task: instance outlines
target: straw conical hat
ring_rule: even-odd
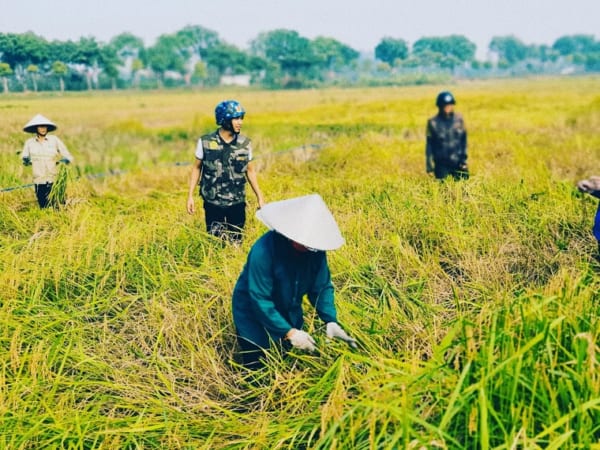
[[[41,114],[37,114],[24,126],[23,131],[30,133],[36,133],[38,126],[47,126],[49,132],[56,130],[57,126],[50,120]]]
[[[344,244],[344,240],[333,216],[319,194],[313,194],[305,196],[269,203],[263,206],[256,214],[257,218],[270,228],[290,239],[304,246],[323,251],[336,249]]]

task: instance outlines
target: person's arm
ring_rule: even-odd
[[[276,308],[273,296],[274,289],[273,266],[276,262],[273,258],[268,246],[269,242],[263,238],[254,246],[249,255],[247,261],[248,279],[248,289],[251,306],[255,314],[256,320],[273,336],[279,338],[290,338],[294,333],[293,328],[290,323],[286,320]]]
[[[187,212],[192,215],[195,211],[194,195],[198,185],[200,179],[202,164],[202,160],[196,158],[191,170],[189,186],[187,202]]]
[[[263,207],[265,203],[264,198],[259,186],[256,171],[252,162],[250,161],[248,164],[246,175],[248,181],[256,197],[259,209]]]
[[[308,294],[308,298],[315,308],[319,316],[326,323],[326,335],[328,339],[332,339],[336,338],[344,341],[353,348],[357,348],[356,340],[350,337],[337,322],[337,314],[334,302],[334,288],[331,279],[330,272],[325,254],[323,254],[323,258],[312,289]]]
[[[61,161],[68,163],[72,163],[74,159],[72,155],[67,148],[60,138],[53,136],[56,140],[58,150],[61,156]]]
[[[325,323],[338,321],[337,320],[336,308],[334,302],[334,288],[331,279],[330,271],[328,265],[326,255],[327,254],[323,253],[321,263],[317,272],[310,291],[307,296],[309,300],[316,310],[318,315]]]
[[[462,126],[464,131],[463,134],[461,138],[461,152],[459,166],[460,169],[465,170],[467,169],[467,131],[463,120]]]
[[[28,142],[30,141],[26,141],[26,143],[24,145],[23,150],[21,156],[23,163],[26,166],[31,164],[30,153]]]
[[[578,189],[582,192],[587,193],[597,198],[600,198],[600,176],[591,176],[590,178],[585,180],[581,180],[577,185]]]

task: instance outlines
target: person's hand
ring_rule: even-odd
[[[24,166],[28,166],[31,165],[31,161],[29,157],[25,157],[22,159],[23,163]]]
[[[190,215],[194,213],[195,211],[195,205],[193,197],[188,197],[187,204],[187,211]]]
[[[289,340],[293,347],[311,352],[316,351],[316,344],[314,340],[308,333],[301,330],[293,329],[288,332],[287,339]]]
[[[326,325],[326,334],[329,339],[337,338],[346,342],[349,346],[353,348],[357,348],[356,340],[352,338],[335,322],[328,322]]]
[[[577,189],[578,189],[582,192],[589,192],[591,189],[591,185],[589,181],[587,180],[582,180],[577,183]]]
[[[578,189],[583,192],[587,192],[588,193],[594,191],[600,191],[600,177],[596,176],[593,176],[588,179],[581,180],[577,184]]]

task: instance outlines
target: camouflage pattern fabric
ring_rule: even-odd
[[[427,171],[432,173],[435,164],[440,164],[450,168],[456,169],[467,163],[467,134],[462,114],[454,113],[449,118],[439,114],[429,119],[427,123],[427,140],[426,157]]]
[[[245,201],[245,194],[246,174],[249,162],[251,140],[240,133],[233,142],[227,144],[223,142],[216,131],[201,138],[203,150],[202,171],[200,182],[200,194],[206,202],[223,207],[231,206]]]

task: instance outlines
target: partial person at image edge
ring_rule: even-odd
[[[591,195],[599,199],[600,199],[600,176],[592,176],[588,179],[585,179],[578,182],[577,186],[580,191]],[[600,203],[599,201],[594,221],[594,225],[592,230],[595,238],[598,244],[598,252],[595,258],[600,261]]]
[[[439,113],[427,120],[426,139],[426,173],[433,173],[437,179],[443,180],[450,176],[455,180],[469,179],[469,172],[467,164],[467,133],[463,117],[460,113],[455,112],[456,99],[450,91],[441,91],[436,98],[436,105]]]
[[[291,347],[312,352],[316,350],[316,343],[312,336],[302,329],[304,321],[302,303],[305,295],[325,325],[327,338],[339,338],[355,348],[356,343],[338,324],[334,296],[334,290],[325,251],[337,249],[345,243],[334,218],[319,194],[315,194],[266,204],[255,216],[271,229],[256,241],[249,252],[246,263],[236,283],[232,298],[232,312],[243,365],[254,370],[263,366],[263,356],[270,347],[271,342],[278,343],[283,347]]]
[[[252,163],[252,149],[251,140],[241,132],[245,111],[239,102],[232,100],[224,100],[215,107],[215,120],[219,127],[216,131],[202,136],[198,141],[190,179],[187,203],[187,212],[192,215],[195,211],[194,193],[198,184],[205,212],[206,229],[209,234],[236,242],[241,241],[246,219],[245,185],[247,180],[257,198],[258,208],[262,207],[264,203],[263,196],[258,184],[257,176]]]
[[[59,163],[69,164],[73,161],[73,157],[63,142],[56,136],[47,134],[56,130],[58,126],[47,118],[40,114],[37,114],[24,126],[23,131],[30,133],[35,133],[35,136],[28,139],[25,143],[21,157],[25,166],[32,165],[34,187],[39,207],[43,209],[52,206],[57,206],[50,201],[50,194],[55,181],[59,172]]]

